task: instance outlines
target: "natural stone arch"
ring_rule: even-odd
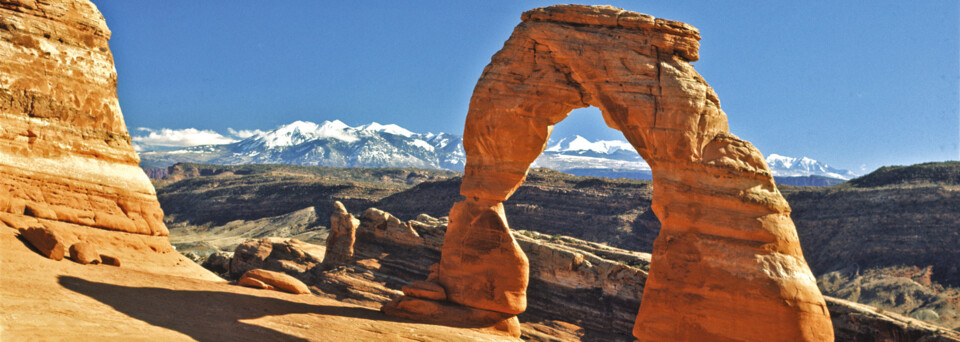
[[[826,306],[802,254],[788,204],[776,188],[768,166],[757,148],[729,133],[726,117],[715,93],[689,63],[698,60],[699,32],[689,25],[605,6],[562,5],[536,9],[523,13],[523,21],[481,75],[471,99],[463,140],[467,158],[461,193],[467,198],[453,206],[440,262],[429,279],[445,288],[447,301],[482,311],[499,313],[507,320],[525,310],[528,260],[510,235],[502,204],[521,184],[531,163],[543,152],[554,124],[565,118],[571,110],[592,105],[600,109],[607,124],[621,132],[653,169],[653,209],[663,225],[654,246],[653,260],[633,334],[641,340],[739,340],[762,341],[785,340],[832,340],[832,328]],[[385,306],[385,312],[430,320],[421,299],[406,297]]]

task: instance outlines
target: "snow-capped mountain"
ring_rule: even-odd
[[[270,131],[260,133],[234,143],[218,145],[203,145],[168,151],[150,151],[140,153],[141,165],[147,167],[164,167],[180,161],[225,164],[273,163],[343,167],[411,167],[462,170],[465,158],[460,137],[444,133],[415,133],[393,124],[383,125],[375,122],[367,125],[352,127],[338,120],[320,123],[297,121]]]
[[[618,172],[627,171],[642,171],[648,175],[650,171],[650,167],[637,153],[635,149],[628,142],[619,140],[600,140],[593,142],[579,135],[562,138],[548,145],[543,154],[533,163],[532,167],[545,167],[574,174],[593,175],[595,170],[614,170]],[[582,170],[594,170],[586,172],[579,172]]]
[[[444,133],[416,133],[394,124],[373,123],[352,127],[338,120],[320,122],[297,121],[266,132],[258,131],[245,139],[228,144],[195,146],[173,150],[140,152],[142,167],[166,167],[178,162],[195,162],[221,164],[275,163],[343,167],[410,167],[463,170],[465,157],[461,136]],[[619,140],[603,140],[593,141],[577,135],[551,141],[541,156],[533,162],[532,167],[545,167],[573,174],[580,175],[650,179],[652,175],[650,167],[627,141]],[[783,182],[787,178],[808,177],[832,177],[834,183],[858,176],[850,171],[833,168],[807,157],[795,158],[770,153],[766,160],[778,182]],[[797,185],[809,185],[808,179]]]
[[[804,157],[799,158],[783,156],[778,154],[771,153],[766,158],[767,163],[774,175],[784,177],[819,176],[848,180],[857,177],[858,175],[848,170],[836,169],[818,161],[810,158]]]

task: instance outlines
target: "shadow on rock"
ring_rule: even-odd
[[[152,325],[175,330],[200,341],[221,340],[297,341],[307,340],[268,328],[241,322],[239,321],[269,316],[303,313],[357,318],[378,321],[407,321],[389,317],[373,309],[306,304],[279,299],[227,292],[209,291],[176,290],[148,287],[131,287],[95,282],[75,277],[61,276],[58,281],[65,288],[90,297],[112,307],[118,311]]]

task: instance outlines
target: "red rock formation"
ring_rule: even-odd
[[[101,258],[94,245],[82,241],[74,244],[69,248],[70,255],[70,259],[81,264],[97,264],[101,263]]]
[[[354,254],[354,250],[353,246],[356,240],[356,230],[361,222],[348,212],[341,202],[337,201],[334,204],[334,210],[330,218],[330,224],[329,233],[326,243],[326,249],[323,260],[323,263],[327,265],[334,265],[346,263],[352,261]]]
[[[292,238],[269,237],[247,241],[237,246],[228,266],[229,273],[234,277],[239,276],[250,270],[263,268],[280,270],[292,274],[298,274],[306,271],[321,263],[324,252],[322,247],[303,242]]]
[[[110,32],[97,8],[88,0],[26,1],[0,0],[0,222],[13,229],[41,227],[57,234],[65,247],[81,241],[96,245],[97,250],[123,260],[127,268],[212,280],[218,278],[175,252],[167,237],[168,231],[162,220],[163,214],[151,183],[138,165],[139,159],[132,147],[116,95],[117,77],[108,43]]]
[[[131,145],[116,95],[117,77],[108,43],[110,32],[97,8],[87,0],[52,2],[0,1],[0,213],[24,215],[110,230],[140,234],[165,236],[168,232],[162,221],[162,213],[152,185],[138,165],[139,160]]]
[[[65,254],[66,248],[61,237],[53,231],[44,227],[34,227],[30,228],[21,228],[19,231],[21,236],[25,239],[42,254],[47,257],[54,260],[62,260]]]
[[[501,205],[522,183],[531,162],[542,153],[553,127],[574,109],[593,105],[601,110],[607,125],[621,131],[653,169],[653,209],[663,226],[654,246],[653,263],[633,333],[641,341],[688,340],[833,340],[828,310],[801,252],[788,205],[775,186],[770,171],[758,149],[730,133],[717,96],[690,64],[698,59],[699,31],[686,24],[604,6],[560,5],[524,12],[521,23],[484,71],[472,96],[463,138],[467,159],[461,192],[467,199],[453,206],[437,279],[452,303],[509,314],[521,313],[526,306],[527,260],[509,233]]]
[[[362,235],[366,235],[378,239],[385,239],[396,243],[416,246],[423,243],[423,238],[407,223],[402,222],[396,217],[388,213],[375,208],[368,208],[361,217],[362,222],[357,232]]]
[[[311,293],[308,287],[301,281],[289,275],[280,272],[276,272],[262,269],[254,269],[244,273],[238,281],[239,285],[247,286],[266,289],[274,289],[295,294],[307,294]]]
[[[102,264],[107,265],[119,267],[121,266],[121,262],[119,258],[113,256],[102,254],[100,256],[101,262]]]

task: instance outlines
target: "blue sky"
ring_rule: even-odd
[[[394,123],[415,131],[461,133],[470,95],[483,68],[508,37],[524,10],[554,4],[546,1],[382,1],[320,2],[94,0],[113,32],[111,46],[119,76],[118,94],[128,127],[133,135],[146,134],[137,127],[212,130],[227,135],[228,130],[266,130],[297,120],[320,121],[337,119],[354,126],[371,122]],[[860,173],[880,166],[960,159],[960,31],[958,1],[952,0],[915,1],[895,1],[604,1],[585,4],[606,4],[692,24],[701,30],[701,60],[693,64],[719,95],[733,133],[757,146],[764,153],[809,157]],[[578,110],[556,127],[555,137],[579,134],[591,139],[622,139],[619,133],[604,126],[597,109]]]

